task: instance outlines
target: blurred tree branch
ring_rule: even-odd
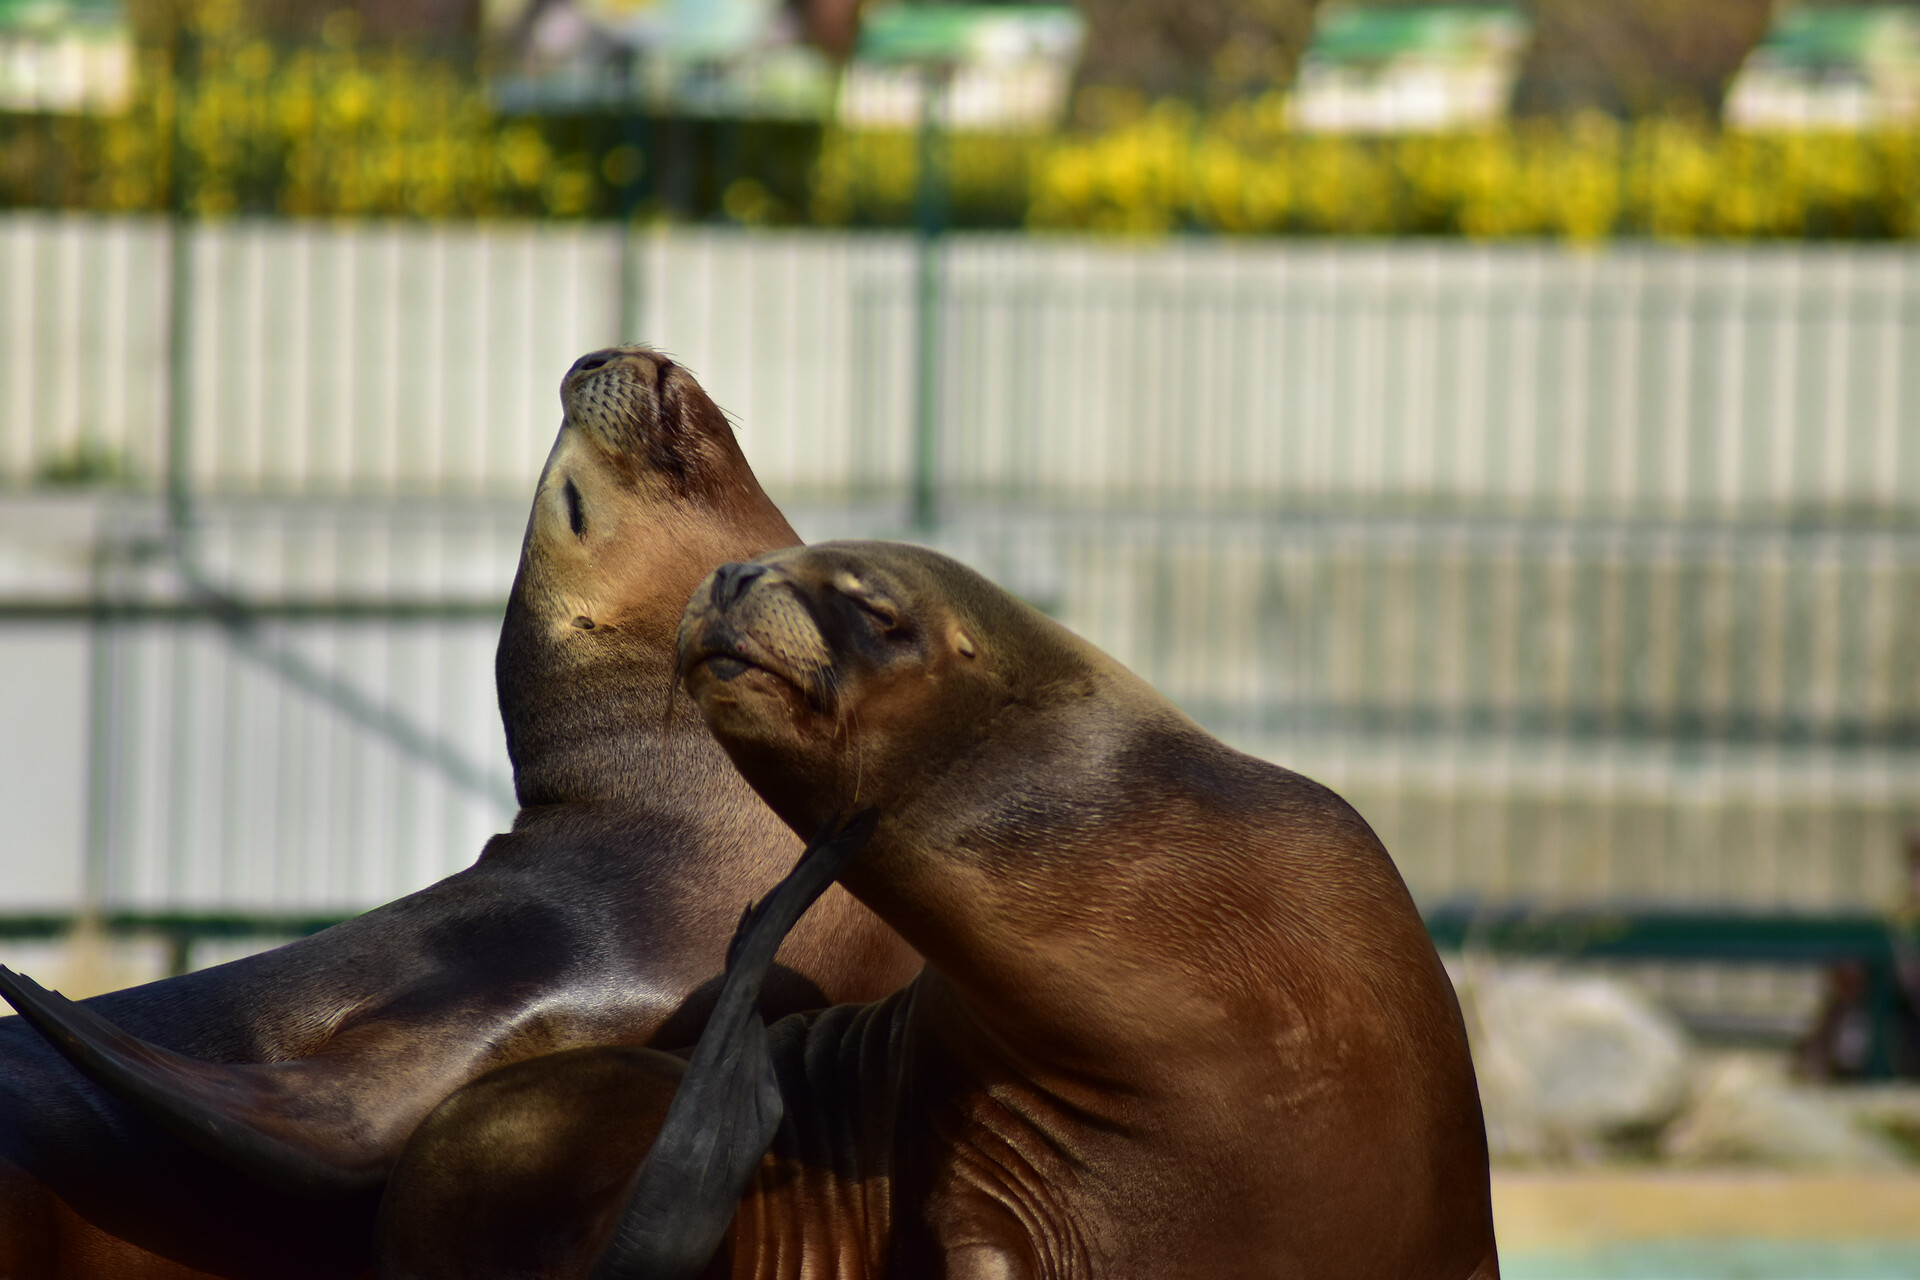
[[[1317,0],[1078,0],[1090,28],[1079,79],[1084,87],[1131,89],[1147,98],[1174,96],[1198,101],[1224,99],[1291,82],[1298,59],[1310,39]]]
[[[1717,118],[1727,86],[1743,59],[1764,34],[1773,11],[1771,0],[1529,0],[1534,34],[1524,58],[1514,100],[1514,114],[1568,116],[1593,108],[1624,119],[1662,112],[1679,112]]]
[[[1519,0],[1534,25],[1514,101],[1516,114],[1569,117],[1594,108],[1624,119],[1671,110],[1715,117],[1729,80],[1768,27],[1773,0]],[[1079,83],[1099,89],[1125,88],[1148,100],[1171,95],[1198,102],[1223,100],[1289,84],[1310,38],[1318,0],[1078,0],[1089,21],[1089,38]],[[1434,0],[1368,0],[1365,7],[1418,7]]]

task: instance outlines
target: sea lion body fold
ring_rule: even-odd
[[[909,989],[874,1005],[798,1014],[773,1024],[766,1040],[786,1112],[709,1276],[1078,1279],[1133,1277],[1486,1278],[1497,1275],[1484,1130],[1462,1020],[1446,975],[1392,861],[1358,813],[1322,785],[1225,747],[1108,657],[958,564],[920,548],[851,542],[769,554],[717,570],[691,601],[681,632],[682,673],[710,726],[746,777],[795,830],[811,830],[830,812],[871,805],[881,813],[873,838],[841,880],[928,959]],[[389,1240],[407,1236],[396,1214],[382,1221]],[[477,1243],[470,1277],[491,1272]]]
[[[86,1002],[120,1030],[165,1050],[146,1061],[162,1103],[130,1106],[81,1075],[21,1018],[0,1019],[0,1275],[326,1277],[362,1274],[370,1263],[376,1189],[419,1121],[459,1086],[501,1065],[582,1045],[692,1044],[717,984],[712,980],[741,907],[775,884],[801,844],[744,784],[677,688],[673,640],[686,593],[717,563],[798,540],[754,479],[724,417],[683,368],[641,347],[583,356],[561,383],[566,417],[540,480],[497,656],[499,695],[522,809],[509,832],[492,837],[474,866],[434,886],[307,939],[251,958]],[[888,992],[911,975],[919,962],[873,915],[836,888],[801,924],[772,974],[771,1014]],[[242,1126],[294,1145],[339,1178],[319,1201],[260,1182],[275,1170],[233,1169],[219,1127]]]

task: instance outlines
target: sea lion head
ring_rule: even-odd
[[[971,798],[1000,760],[1025,754],[1004,750],[1030,735],[1057,740],[1072,720],[1071,707],[1124,673],[1085,642],[959,563],[922,547],[880,542],[836,542],[778,551],[716,569],[694,593],[680,626],[681,675],[714,734],[751,784],[794,829],[808,832],[830,815],[878,806],[888,825],[938,823],[941,805],[976,809]]]
[[[725,416],[685,368],[645,346],[620,346],[583,355],[567,372],[559,388],[565,416],[538,483],[496,661],[496,678],[517,790],[524,805],[612,798],[643,792],[655,782],[661,720],[671,698],[679,604],[715,564],[799,541],[752,474]]]

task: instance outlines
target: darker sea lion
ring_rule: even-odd
[[[640,347],[583,356],[561,384],[566,417],[541,478],[499,645],[498,690],[522,809],[509,833],[493,837],[472,869],[308,939],[238,962],[90,1000],[85,1007],[146,1047],[83,1028],[71,1052],[121,1060],[116,1090],[142,1095],[131,1107],[79,1074],[22,1018],[0,1019],[0,1276],[334,1277],[366,1270],[378,1186],[417,1121],[464,1081],[516,1059],[590,1043],[691,1043],[705,1014],[703,983],[717,970],[739,906],[778,880],[801,846],[735,773],[676,684],[674,643],[685,596],[715,564],[798,540],[755,480],[723,416],[684,369]],[[770,1011],[880,996],[908,978],[919,962],[871,913],[836,889],[781,951]],[[72,1012],[56,999],[40,1006],[51,1027]],[[35,989],[15,982],[8,993],[31,1001]]]
[[[711,727],[748,780],[797,831],[865,805],[882,815],[868,845],[839,878],[928,958],[913,985],[877,1003],[799,1014],[772,1025],[761,1043],[784,1113],[765,1156],[755,1145],[756,1073],[745,1057],[722,1063],[721,1090],[662,1053],[616,1062],[596,1051],[528,1062],[476,1082],[422,1126],[396,1170],[381,1217],[381,1274],[390,1277],[875,1277],[998,1280],[1135,1276],[1490,1279],[1498,1274],[1483,1123],[1464,1028],[1451,987],[1397,871],[1364,820],[1327,788],[1223,746],[1112,659],[953,561],[916,547],[852,543],[776,552],[717,570],[693,597],[681,635],[682,674]],[[714,1135],[702,1162],[743,1170],[746,1188],[710,1266],[675,1230],[711,1206],[620,1200],[691,1133]],[[586,1119],[596,1102],[572,1081],[625,1072],[624,1111],[605,1125]],[[698,1086],[726,1101],[679,1126],[663,1100]],[[512,1169],[489,1163],[483,1133],[511,1139]],[[717,1017],[706,1036],[745,1039]],[[591,1186],[573,1171],[592,1159],[600,1176]]]

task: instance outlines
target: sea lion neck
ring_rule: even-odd
[[[737,793],[741,803],[759,804],[705,728],[698,711],[679,684],[673,662],[643,620],[629,620],[623,629],[601,626],[594,634],[555,624],[552,607],[540,608],[522,588],[528,576],[525,565],[510,601],[495,662],[498,693],[517,796],[524,806],[627,800],[671,807],[680,802],[696,810],[710,805],[714,787]],[[660,586],[662,594],[679,589],[678,582]]]
[[[731,786],[746,794],[675,683],[674,638],[682,603],[715,564],[798,542],[798,537],[756,481],[725,417],[683,367],[645,347],[618,347],[583,356],[561,382],[564,418],[536,491],[496,658],[497,689],[518,796],[523,805],[620,800],[670,804],[701,787]]]

